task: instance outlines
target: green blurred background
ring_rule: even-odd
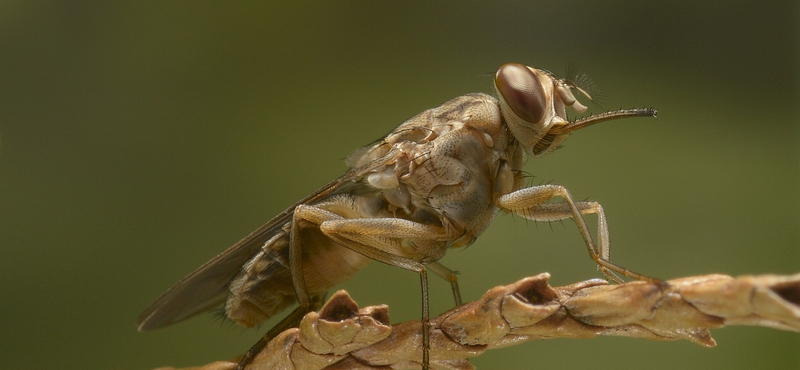
[[[169,286],[294,202],[345,171],[342,158],[418,112],[466,92],[493,92],[491,75],[501,63],[515,61],[563,73],[571,62],[589,75],[606,91],[605,108],[656,106],[660,118],[619,121],[582,130],[567,141],[563,149],[526,164],[536,183],[551,181],[566,186],[576,198],[600,200],[608,213],[615,262],[661,279],[710,273],[749,274],[800,272],[800,93],[800,5],[791,0],[767,2],[651,2],[629,1],[533,2],[265,2],[258,5],[223,2],[0,2],[0,343],[0,360],[5,368],[146,369],[166,365],[197,365],[243,353],[274,321],[248,331],[205,315],[157,332],[136,333],[135,316]],[[720,346],[711,350],[686,342],[654,342],[622,338],[538,341],[490,352],[472,361],[480,369],[580,368],[605,369],[800,369],[800,334],[758,328],[734,327],[712,331]],[[473,247],[450,252],[442,262],[460,272],[464,299],[474,300],[489,288],[544,271],[552,272],[554,285],[599,277],[572,222],[535,224],[503,214]],[[344,286],[361,305],[389,303],[394,323],[420,317],[418,278],[414,274],[374,263]],[[438,314],[453,305],[448,286],[436,278],[432,282],[432,310]]]

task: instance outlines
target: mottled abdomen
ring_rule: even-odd
[[[267,242],[260,252],[245,264],[229,286],[230,293],[226,302],[225,309],[227,316],[232,320],[245,327],[252,327],[261,323],[296,302],[296,297],[289,268],[289,241],[288,234],[289,224],[283,230]],[[304,276],[308,291],[312,297],[324,293],[334,286],[347,280],[359,270],[365,267],[372,260],[335,243],[321,233],[317,227],[301,223],[301,233]]]

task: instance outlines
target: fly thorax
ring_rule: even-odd
[[[366,181],[369,186],[379,191],[392,211],[399,209],[408,214],[413,213],[412,191],[414,187],[409,181],[420,164],[428,160],[428,143],[418,144],[413,142],[403,141],[394,144],[392,150],[393,155],[388,158],[383,166],[378,167],[366,175]]]

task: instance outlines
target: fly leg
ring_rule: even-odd
[[[450,283],[454,298],[456,307],[461,305],[462,303],[459,286],[457,279],[457,272],[449,269],[438,262],[432,262],[427,264],[427,267],[437,275],[441,277]]]
[[[589,214],[596,214],[598,218],[597,232],[598,236],[597,247],[597,252],[602,260],[610,261],[610,246],[607,219],[601,205],[596,202],[583,202],[579,201],[574,203],[582,215]],[[542,203],[523,211],[525,218],[535,221],[541,221],[546,222],[553,221],[557,221],[574,217],[567,203]],[[600,269],[606,277],[617,283],[622,283],[622,280],[612,271],[601,265],[598,265],[598,269]]]
[[[338,243],[371,259],[393,266],[416,272],[420,275],[420,279],[422,294],[422,337],[423,341],[422,370],[430,369],[430,330],[427,271],[424,263],[419,261],[438,258],[439,254],[435,251],[415,249],[413,243],[403,242],[408,240],[429,241],[438,241],[446,239],[446,232],[440,227],[394,218],[361,218],[349,219],[330,213],[332,217],[320,224],[320,229],[325,235]],[[453,272],[434,262],[433,270],[439,273],[456,275]]]
[[[311,300],[302,271],[302,242],[300,238],[300,223],[304,223],[303,227],[317,226],[326,236],[341,245],[379,262],[416,272],[420,275],[422,295],[422,309],[423,369],[428,370],[430,359],[430,338],[427,270],[425,264],[420,261],[435,260],[444,252],[417,247],[408,241],[418,241],[425,245],[429,242],[446,240],[446,234],[443,228],[396,218],[348,218],[317,206],[299,205],[294,210],[289,243],[290,260],[289,265],[296,296],[300,305],[274,328],[259,342],[260,346],[255,352],[252,348],[236,369],[243,370],[255,354],[271,339],[283,330],[295,326],[304,315],[311,310]],[[455,273],[434,262],[433,270],[450,281],[456,293]]]
[[[255,356],[265,348],[269,341],[285,330],[298,326],[304,314],[310,311],[318,310],[324,302],[325,294],[310,297],[310,307],[304,311],[299,307],[274,326],[257,342],[247,351],[237,365],[236,370],[244,370],[247,365],[253,360]]]
[[[289,268],[295,293],[299,306],[272,328],[253,346],[248,350],[238,364],[235,370],[243,370],[264,347],[276,336],[285,330],[297,326],[305,314],[320,307],[324,300],[324,295],[311,297],[306,286],[302,263],[302,242],[300,238],[300,223],[304,221],[317,225],[328,219],[340,219],[344,217],[317,207],[301,205],[295,208],[291,224],[289,239]]]
[[[631,278],[660,284],[660,280],[637,273],[615,264],[610,261],[610,250],[607,221],[601,206],[595,202],[575,202],[567,189],[559,185],[542,185],[522,189],[499,196],[495,204],[500,208],[507,211],[535,221],[547,221],[571,218],[575,221],[588,249],[589,255],[608,279],[619,283],[621,280],[613,271]],[[581,214],[596,213],[598,217],[598,227],[599,247],[595,245],[586,222]],[[564,199],[564,203],[544,203],[555,197],[560,197]]]

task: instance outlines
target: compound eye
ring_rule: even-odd
[[[498,69],[495,79],[495,83],[497,90],[501,97],[517,116],[528,122],[537,123],[541,120],[544,114],[546,101],[542,87],[538,77],[527,67],[523,65],[514,63],[510,63],[502,66]]]

